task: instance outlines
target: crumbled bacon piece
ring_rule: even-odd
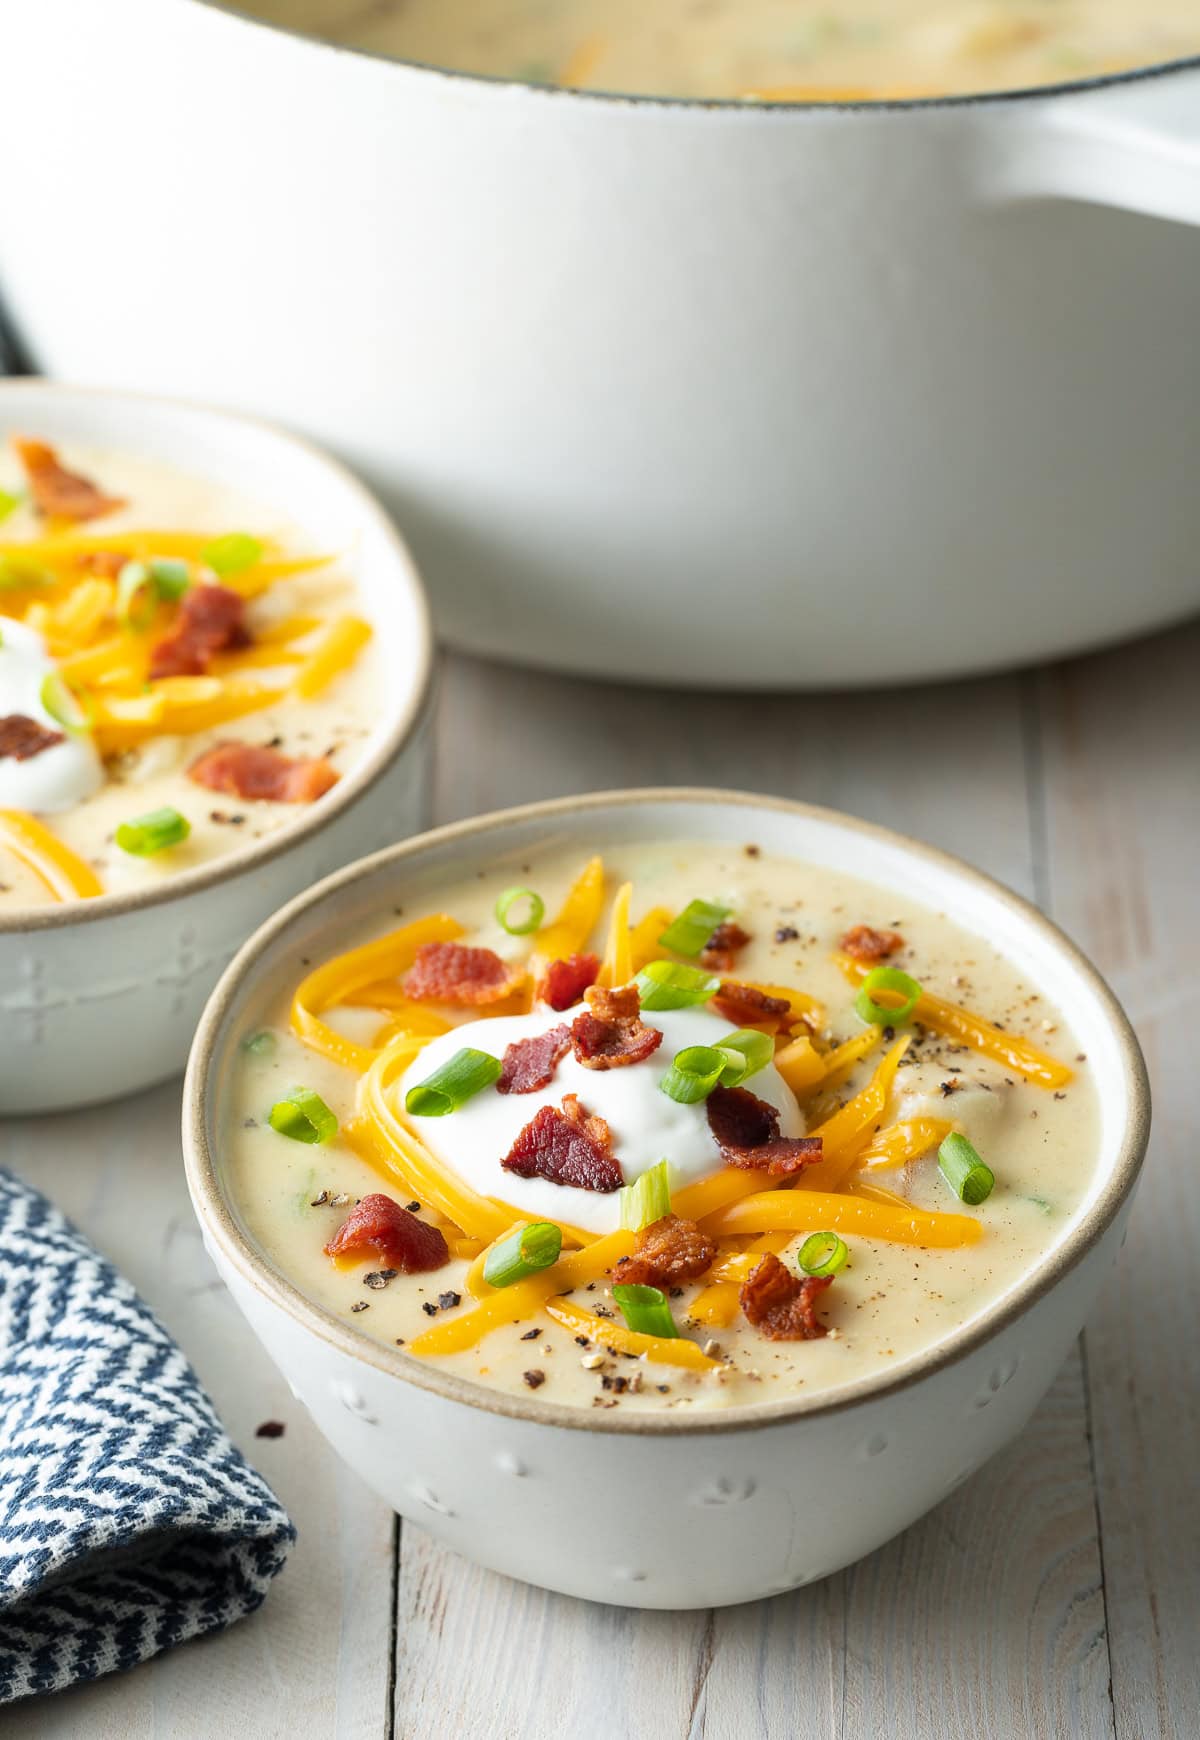
[[[573,1051],[578,1062],[588,1069],[603,1070],[635,1064],[649,1057],[662,1044],[662,1031],[647,1026],[640,1020],[640,1006],[637,988],[633,984],[610,990],[593,985],[585,992],[589,1008],[575,1017],[571,1030]]]
[[[405,1273],[427,1272],[441,1267],[449,1261],[448,1245],[441,1231],[418,1217],[384,1194],[373,1192],[360,1200],[324,1248],[325,1254],[334,1257],[359,1254],[375,1254],[390,1268]]]
[[[0,759],[11,759],[21,762],[34,758],[47,749],[64,741],[64,733],[50,729],[28,715],[15,713],[0,718]]]
[[[785,999],[774,997],[753,986],[731,981],[723,981],[712,1001],[715,1008],[737,1026],[755,1026],[774,1032],[791,1020],[791,1004]]]
[[[728,972],[733,968],[738,951],[751,941],[749,934],[735,922],[727,920],[720,923],[710,936],[699,956],[700,964],[711,972]]]
[[[504,1094],[534,1092],[548,1085],[554,1075],[557,1065],[571,1048],[570,1028],[565,1024],[561,1024],[540,1035],[511,1043],[506,1049],[502,1061],[502,1073],[496,1084],[497,1091]]]
[[[876,964],[888,958],[904,947],[904,938],[893,929],[879,930],[865,924],[859,924],[848,930],[840,939],[840,947],[843,952],[862,962]]]
[[[613,1273],[613,1280],[618,1283],[654,1286],[661,1288],[698,1278],[712,1266],[717,1254],[717,1244],[695,1221],[669,1214],[636,1233],[634,1255],[620,1259]]]
[[[600,967],[600,957],[590,953],[581,953],[551,962],[536,987],[536,997],[557,1011],[565,1010],[579,1001],[588,987],[594,983]]]
[[[96,518],[125,505],[121,499],[108,496],[87,477],[69,470],[60,463],[55,448],[38,440],[17,438],[13,443],[27,478],[34,505],[41,515],[81,522]]]
[[[246,600],[238,593],[217,583],[191,586],[183,596],[172,632],[152,648],[149,672],[151,679],[204,674],[215,656],[224,651],[249,644],[250,637],[245,624]]]
[[[779,1132],[779,1117],[775,1108],[746,1089],[717,1086],[706,1100],[706,1111],[709,1128],[726,1162],[742,1169],[766,1171],[773,1176],[788,1176],[821,1159],[823,1145],[820,1137],[782,1138]]]
[[[310,803],[321,797],[337,783],[337,774],[325,758],[290,758],[272,747],[227,741],[218,743],[192,763],[187,770],[189,779],[205,788],[247,801],[266,800],[285,803]]]
[[[765,1253],[741,1287],[739,1298],[742,1309],[749,1322],[771,1340],[802,1340],[823,1338],[827,1333],[827,1327],[816,1315],[816,1300],[832,1283],[834,1276],[798,1278],[772,1253]]]
[[[588,1126],[590,1122],[575,1105],[574,1114],[549,1106],[541,1107],[531,1122],[522,1129],[508,1154],[501,1162],[502,1168],[523,1177],[542,1177],[555,1184],[604,1193],[618,1190],[624,1182],[620,1166],[613,1156],[593,1138]]]
[[[598,1114],[587,1112],[574,1092],[563,1096],[561,1107],[564,1116],[587,1136],[592,1143],[606,1154],[612,1151],[612,1137],[610,1127],[605,1119]]]
[[[458,1005],[480,1005],[499,1001],[513,991],[523,975],[519,969],[515,971],[491,949],[468,946],[453,942],[423,944],[417,951],[413,965],[404,978],[403,989],[407,996],[418,1001],[435,1001]]]

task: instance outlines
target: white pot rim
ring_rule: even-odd
[[[221,978],[205,1009],[189,1057],[183,1097],[183,1143],[186,1175],[194,1207],[206,1237],[243,1281],[304,1330],[360,1364],[468,1407],[541,1425],[618,1434],[684,1436],[763,1429],[810,1417],[827,1416],[903,1391],[967,1357],[1022,1316],[1063,1280],[1095,1248],[1126,1204],[1136,1184],[1148,1142],[1151,1110],[1149,1084],[1139,1043],[1114,993],[1082,951],[1032,904],[953,855],[830,808],[767,796],[713,788],[670,787],[617,790],[534,803],[443,826],[360,860],[292,900],[246,942]],[[399,869],[432,847],[483,839],[490,833],[597,809],[672,804],[765,809],[838,826],[923,859],[1008,906],[1084,979],[1110,1025],[1120,1053],[1128,1115],[1117,1153],[1096,1197],[1051,1254],[981,1315],[907,1363],[902,1373],[865,1377],[833,1394],[691,1416],[600,1413],[494,1390],[360,1335],[274,1270],[239,1227],[221,1188],[206,1125],[214,1057],[239,992],[271,944],[309,909],[385,867]]]
[[[309,814],[235,854],[178,874],[161,886],[99,896],[0,915],[0,936],[79,927],[173,902],[216,885],[250,875],[324,829],[367,794],[407,746],[427,705],[433,681],[434,642],[427,598],[412,553],[382,506],[354,473],[318,445],[263,419],[230,411],[207,402],[126,390],[23,377],[0,380],[0,420],[12,399],[44,399],[62,404],[74,399],[101,400],[165,414],[199,415],[256,432],[279,446],[305,456],[335,476],[360,513],[390,547],[399,574],[405,576],[416,618],[417,675],[409,691],[400,698],[393,720],[378,744]]]

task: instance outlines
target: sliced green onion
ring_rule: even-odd
[[[124,851],[132,855],[149,856],[187,840],[191,830],[189,821],[176,809],[166,806],[120,824],[115,831],[116,844]]]
[[[726,1065],[720,1076],[720,1086],[736,1087],[773,1061],[775,1048],[773,1037],[756,1029],[740,1029],[723,1036],[714,1045],[726,1055]]]
[[[0,489],[0,522],[6,519],[22,504],[24,496]]]
[[[422,1082],[408,1090],[405,1101],[406,1112],[415,1116],[444,1116],[456,1110],[483,1089],[495,1083],[503,1072],[500,1060],[488,1053],[468,1047],[460,1050]]]
[[[799,1268],[807,1275],[817,1277],[826,1277],[837,1273],[846,1263],[848,1256],[848,1247],[836,1232],[827,1230],[814,1233],[807,1238],[799,1251],[797,1259]]]
[[[154,558],[148,564],[151,579],[160,598],[168,602],[176,602],[191,585],[190,569],[186,561],[175,558]]]
[[[116,608],[118,619],[124,626],[138,630],[147,628],[153,620],[158,601],[175,602],[187,590],[190,580],[187,563],[172,559],[157,559],[148,563],[134,560],[125,563],[118,574]]]
[[[544,900],[534,891],[525,887],[515,886],[504,891],[497,900],[495,907],[495,915],[502,928],[510,935],[525,935],[539,929],[545,912]],[[510,916],[512,907],[528,902],[526,914],[515,919]]]
[[[322,1144],[330,1140],[338,1130],[338,1119],[319,1095],[314,1091],[301,1087],[294,1087],[283,1099],[273,1105],[269,1114],[269,1125],[281,1135],[309,1144]]]
[[[156,612],[157,596],[148,565],[140,561],[131,560],[124,564],[118,575],[116,609],[118,620],[124,625],[137,630],[148,627]]]
[[[484,1279],[491,1286],[502,1289],[551,1266],[559,1258],[563,1236],[561,1228],[553,1222],[535,1222],[516,1229],[488,1252],[484,1266]]]
[[[660,1090],[668,1097],[681,1104],[694,1104],[706,1099],[717,1085],[732,1056],[741,1062],[740,1054],[730,1053],[712,1046],[697,1045],[685,1048],[676,1054],[668,1071],[660,1080]]]
[[[669,1170],[667,1160],[662,1160],[642,1173],[634,1183],[621,1189],[619,1198],[620,1224],[623,1229],[636,1232],[670,1214]]]
[[[260,540],[246,533],[234,532],[217,538],[207,545],[202,552],[202,561],[222,578],[238,574],[255,565],[262,558],[264,547]]]
[[[677,1338],[679,1334],[666,1296],[659,1288],[630,1284],[617,1284],[612,1289],[612,1296],[620,1309],[630,1330],[662,1338]]]
[[[73,735],[82,735],[88,730],[90,721],[88,713],[57,671],[49,671],[44,678],[39,693],[40,702],[47,714],[65,730]]]
[[[54,577],[49,570],[11,555],[0,556],[0,591],[42,587],[51,583]]]
[[[922,988],[918,981],[898,968],[881,966],[871,970],[864,979],[855,1001],[855,1011],[864,1022],[887,1026],[901,1025],[910,1019],[922,994]],[[875,1001],[875,994],[881,991],[894,992],[903,999],[899,1004],[889,1005]]]
[[[993,1190],[995,1182],[994,1174],[981,1158],[971,1142],[962,1134],[955,1132],[945,1138],[938,1149],[938,1162],[941,1173],[956,1195],[967,1205],[975,1206],[986,1200]]]
[[[731,908],[699,899],[693,899],[659,937],[659,944],[677,953],[694,956],[700,953],[717,927],[730,916]]]
[[[712,997],[720,987],[720,979],[699,969],[674,962],[652,961],[639,972],[635,981],[639,994],[641,1008],[646,1011],[663,1011],[699,1005]]]
[[[246,1038],[242,1043],[242,1050],[260,1057],[268,1057],[273,1055],[277,1046],[277,1042],[275,1034],[268,1030],[260,1030]]]

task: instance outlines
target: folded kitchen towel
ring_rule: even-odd
[[[129,1668],[178,1642],[225,1627],[258,1607],[287,1555],[295,1530],[269,1488],[232,1445],[189,1364],[127,1281],[92,1249],[47,1200],[0,1169],[0,1704]]]

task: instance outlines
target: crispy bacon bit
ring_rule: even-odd
[[[246,601],[239,593],[218,584],[194,585],[184,594],[172,632],[152,648],[149,672],[151,679],[185,675],[200,675],[206,672],[213,657],[224,651],[249,644],[250,638],[244,621]]]
[[[582,953],[551,962],[536,987],[536,997],[557,1011],[565,1010],[579,1001],[588,987],[594,983],[600,967],[600,957],[590,953]]]
[[[444,942],[421,945],[403,982],[404,994],[417,1001],[434,1001],[458,1005],[480,1005],[499,1001],[511,993],[522,978],[520,968],[515,971],[491,949]]]
[[[879,930],[865,924],[859,924],[848,930],[840,939],[840,947],[843,952],[862,962],[876,964],[888,958],[904,947],[904,938],[894,930]]]
[[[738,951],[752,941],[750,936],[738,923],[726,920],[719,924],[710,936],[699,956],[700,964],[711,972],[728,972],[733,968]]]
[[[613,1280],[618,1283],[654,1286],[661,1288],[698,1278],[712,1266],[717,1254],[717,1243],[694,1221],[669,1214],[636,1233],[634,1256],[620,1259],[613,1273]]]
[[[791,1015],[791,1004],[784,999],[771,996],[755,987],[732,981],[723,981],[712,1001],[715,1008],[737,1026],[757,1026],[774,1033],[789,1022]]]
[[[577,1104],[570,1112],[544,1105],[518,1135],[510,1152],[501,1162],[503,1168],[524,1177],[542,1177],[555,1184],[604,1193],[615,1191],[623,1185],[623,1175],[618,1162],[594,1138],[590,1129],[592,1121],[583,1116]]]
[[[774,1176],[790,1175],[821,1159],[822,1142],[820,1137],[782,1138],[779,1132],[779,1117],[775,1108],[744,1088],[718,1087],[709,1096],[706,1103],[708,1124],[719,1149],[728,1164],[744,1169],[765,1171]]]
[[[285,803],[310,803],[324,795],[338,781],[336,772],[325,758],[291,758],[268,746],[260,746],[225,740],[203,754],[187,769],[189,779],[205,788],[247,801],[266,800]]]
[[[749,1322],[771,1340],[797,1340],[818,1339],[827,1335],[827,1327],[816,1315],[816,1300],[832,1283],[834,1276],[798,1278],[772,1253],[765,1253],[740,1289],[740,1305]]]
[[[439,1229],[421,1220],[386,1195],[374,1192],[360,1200],[324,1248],[325,1254],[334,1257],[362,1254],[376,1254],[389,1268],[405,1273],[429,1272],[449,1262],[449,1252],[445,1238]]]
[[[545,1087],[553,1078],[557,1065],[571,1048],[570,1028],[562,1024],[541,1035],[511,1043],[506,1049],[502,1063],[502,1073],[496,1084],[497,1091],[504,1094],[533,1092]]]
[[[125,505],[121,499],[108,496],[91,480],[62,466],[53,447],[41,441],[17,438],[13,444],[27,478],[34,505],[41,515],[81,522],[96,518]]]
[[[649,1057],[662,1044],[662,1031],[647,1026],[640,1020],[640,1006],[637,988],[633,984],[611,990],[592,985],[585,994],[589,1008],[575,1017],[571,1030],[573,1051],[578,1062],[588,1069],[603,1070],[635,1064]]]
[[[64,733],[48,728],[28,715],[14,713],[0,718],[0,759],[11,759],[21,762],[34,758],[47,749],[64,741]]]
[[[587,1112],[575,1093],[568,1093],[563,1097],[561,1109],[570,1122],[583,1132],[594,1145],[607,1154],[612,1151],[612,1139],[610,1127],[605,1119],[599,1115]]]

